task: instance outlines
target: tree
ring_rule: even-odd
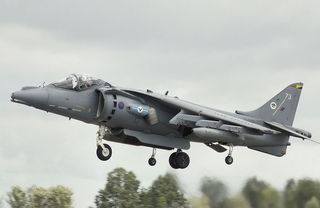
[[[22,190],[22,188],[18,186],[14,186],[13,188],[12,186],[12,191],[7,194],[9,199],[8,198],[8,203],[11,207],[12,208],[26,208],[27,204],[27,197],[26,193]]]
[[[273,188],[270,186],[267,187],[262,190],[261,196],[262,194],[261,208],[279,208],[280,206],[280,196],[277,190]]]
[[[1,196],[0,201],[0,208],[4,208],[3,199]]]
[[[307,201],[304,207],[305,208],[320,208],[320,205],[319,201],[316,197],[312,197],[308,202]]]
[[[95,203],[98,208],[106,208],[110,207],[115,208],[119,208],[136,207],[143,208],[172,207],[176,208],[183,207],[187,207],[188,203],[179,187],[176,178],[171,174],[167,174],[163,176],[160,176],[154,181],[149,189],[142,189],[139,193],[139,187],[140,183],[132,172],[129,172],[122,168],[117,168],[109,173],[107,178],[107,182],[105,188],[99,192],[95,199]]]
[[[47,194],[47,206],[51,208],[71,208],[72,206],[72,196],[73,194],[71,190],[65,187],[61,186],[58,186],[48,189]]]
[[[208,197],[204,195],[200,196],[202,197],[192,197],[189,201],[192,208],[210,208],[209,202],[210,204]]]
[[[47,201],[48,195],[47,190],[41,187],[32,186],[28,191],[28,207],[37,208],[47,207],[48,206]]]
[[[247,199],[249,202],[251,206],[255,208],[260,207],[260,202],[262,201],[262,197],[261,193],[263,189],[267,187],[267,185],[265,182],[257,180],[256,176],[252,178],[248,179],[242,191],[244,195]]]
[[[33,186],[25,191],[21,188],[17,186],[13,187],[11,192],[8,193],[8,199],[9,197],[8,204],[13,208],[72,208],[72,194],[71,190],[65,187],[61,186],[54,187],[47,189],[40,187]]]
[[[109,173],[107,179],[106,187],[98,192],[100,193],[96,196],[95,203],[98,208],[106,208],[110,207],[117,208],[124,208],[137,207],[140,203],[139,194],[138,190],[140,183],[136,178],[133,172],[129,172],[122,168],[117,168]]]
[[[252,208],[278,208],[280,205],[280,196],[277,190],[276,190],[269,185],[263,181],[260,181],[255,177],[248,179],[242,191],[244,195],[248,200]]]
[[[242,195],[238,195],[238,196],[233,197],[229,199],[227,199],[223,206],[223,208],[251,208],[251,207],[249,203],[246,198]]]
[[[314,181],[310,179],[302,179],[298,181],[296,188],[294,192],[295,202],[298,208],[303,207],[313,196],[317,198],[319,201],[320,197],[320,184],[318,181]]]
[[[227,194],[228,192],[227,188],[224,183],[213,178],[211,178],[205,177],[207,178],[203,178],[202,181],[201,190],[204,195],[208,197],[210,206],[210,208],[218,208],[222,207],[223,204],[227,198]]]
[[[143,189],[145,188],[141,189],[140,193],[139,197],[140,195],[140,207],[143,208],[153,208],[152,203],[152,197],[150,191],[147,189]]]
[[[287,208],[297,208],[297,205],[295,201],[296,182],[292,179],[289,179],[285,187],[284,194],[284,207]]]
[[[144,199],[144,201],[149,201],[151,202],[151,207],[159,208],[166,207],[172,207],[176,208],[183,207],[188,207],[188,204],[182,192],[179,188],[178,183],[173,174],[167,173],[167,174],[163,176],[159,176],[153,183],[150,188],[148,194],[149,200]],[[146,206],[149,207],[150,203]]]

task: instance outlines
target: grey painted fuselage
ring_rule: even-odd
[[[297,83],[290,85],[260,108],[255,111],[231,113],[202,106],[185,101],[175,97],[155,93],[149,90],[145,91],[116,87],[101,80],[74,75],[61,82],[54,83],[43,87],[26,87],[19,91],[12,94],[12,101],[31,106],[46,111],[82,121],[91,124],[107,127],[110,132],[103,139],[127,144],[140,145],[165,149],[189,149],[191,142],[198,142],[207,144],[217,151],[221,150],[220,145],[235,146],[246,146],[252,149],[278,156],[285,155],[288,144],[289,136],[296,136],[304,139],[312,137],[309,132],[292,127],[293,122],[303,84]]]

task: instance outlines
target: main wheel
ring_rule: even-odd
[[[109,160],[112,154],[112,150],[110,146],[107,144],[103,144],[106,149],[106,151],[103,151],[102,147],[100,146],[98,146],[96,152],[97,156],[100,160],[105,161]]]
[[[156,163],[156,159],[152,157],[148,160],[148,162],[150,166],[154,166]]]
[[[187,166],[188,168],[189,162],[190,164],[190,159],[187,153],[183,152],[178,152],[175,159],[175,162],[178,168],[185,169]]]
[[[233,157],[229,155],[225,158],[225,160],[226,164],[231,165],[233,162]]]
[[[175,161],[177,153],[175,152],[171,154],[169,158],[169,163],[172,168],[176,169],[179,167],[176,165],[176,161]]]

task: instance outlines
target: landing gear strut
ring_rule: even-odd
[[[183,169],[187,167],[188,167],[189,163],[190,163],[190,159],[187,153],[181,151],[181,149],[178,149],[177,152],[172,153],[169,158],[169,163],[172,168],[177,169]]]
[[[152,155],[149,159],[148,162],[150,166],[154,166],[156,163],[155,154],[156,156],[156,148],[153,148]]]
[[[104,139],[105,134],[109,133],[109,129],[108,129],[104,126],[99,126],[99,129],[97,133],[97,148],[96,152],[97,156],[100,160],[105,161],[110,159],[112,154],[112,150],[110,146],[107,144],[103,144],[102,141],[103,137]]]
[[[231,144],[229,144],[229,153],[227,157],[225,159],[226,164],[231,165],[233,162],[232,152],[233,150],[233,145]]]

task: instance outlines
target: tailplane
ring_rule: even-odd
[[[256,110],[248,112],[235,111],[237,112],[235,113],[261,119],[268,122],[276,122],[288,126],[292,126],[295,117],[296,111],[300,97],[301,92],[303,87],[303,83],[294,83],[285,88],[285,89],[275,96],[265,104]]]

